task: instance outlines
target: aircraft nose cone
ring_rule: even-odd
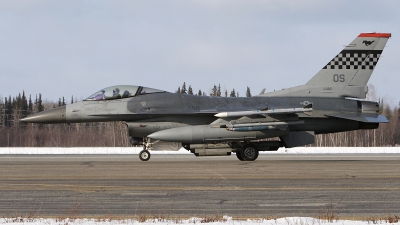
[[[20,120],[21,122],[38,123],[65,123],[66,121],[66,106],[63,106],[56,108],[37,113],[29,116]]]

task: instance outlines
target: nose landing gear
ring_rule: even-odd
[[[144,161],[148,161],[149,160],[151,155],[149,151],[145,149],[143,150],[139,153],[139,156],[140,160]]]
[[[148,161],[150,159],[151,155],[149,151],[153,149],[152,145],[159,142],[159,140],[156,141],[152,143],[151,142],[150,138],[144,138],[143,143],[143,150],[139,153],[139,157],[141,161]]]

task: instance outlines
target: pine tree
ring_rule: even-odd
[[[13,97],[13,104],[14,114],[16,110],[20,110],[22,107],[22,100],[21,100],[22,98],[20,92],[17,97],[14,99]]]
[[[214,83],[214,88],[213,86],[212,91],[210,95],[211,96],[217,96],[217,93],[218,89],[216,85]]]
[[[33,112],[33,106],[32,102],[31,95],[29,96],[28,109],[28,115],[32,114]]]
[[[226,89],[225,91],[225,97],[229,96],[228,95],[228,93]]]
[[[5,109],[5,103],[4,105],[1,95],[0,97],[0,127],[2,127],[3,126],[5,121],[4,122],[5,117],[4,119]]]
[[[64,96],[62,99],[62,106],[65,106],[66,104]]]
[[[42,103],[42,95],[43,94],[39,93],[39,97],[37,101],[37,112],[41,112],[44,111],[44,107]]]
[[[221,87],[219,83],[217,90],[217,94],[216,92],[217,95],[216,96],[220,97],[221,95]]]
[[[17,103],[16,98],[12,98],[10,101],[11,104],[10,104],[12,108],[12,113],[13,111],[12,115],[13,114],[15,113],[16,105]]]
[[[251,94],[250,87],[247,86],[246,97],[251,97],[252,95]]]
[[[12,117],[13,113],[13,106],[11,96],[9,96],[8,100],[6,100],[5,118],[6,122],[5,120],[5,125],[9,127],[11,126]]]
[[[185,94],[187,94],[186,83],[184,82],[181,89],[180,93]]]
[[[203,92],[202,96],[207,96],[205,92]]]
[[[7,97],[5,97],[4,108],[4,126],[8,126],[8,112],[9,114],[8,109],[8,102]]]
[[[72,94],[71,100],[71,104],[75,103],[74,102],[74,99]]]
[[[230,97],[236,97],[236,94],[235,89],[233,89],[230,94]]]
[[[21,112],[21,118],[25,118],[28,114],[28,104],[25,94],[24,90],[23,93],[21,100],[21,108],[19,109],[23,110]]]
[[[199,90],[197,95],[202,96],[202,92],[203,91]]]
[[[180,87],[179,86],[176,92],[177,93],[181,93]]]
[[[188,94],[193,95],[193,91],[191,85],[189,85],[188,90]]]

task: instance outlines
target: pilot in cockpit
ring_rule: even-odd
[[[115,88],[114,90],[113,88],[113,94],[112,98],[115,99],[120,99],[121,97],[120,93],[120,89],[119,88]]]
[[[101,90],[101,93],[100,93],[91,99],[96,100],[100,100],[105,99],[105,90]]]

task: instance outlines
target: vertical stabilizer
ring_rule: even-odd
[[[362,33],[347,46],[343,50],[324,66],[321,70],[304,85],[299,86],[268,93],[263,95],[270,96],[298,96],[331,97],[342,97],[365,98],[368,90],[367,88],[367,84],[387,42],[391,35],[390,33]]]
[[[369,79],[379,59],[388,39],[392,35],[389,33],[362,33],[347,46],[324,67],[307,83],[308,85],[327,86],[366,86]]]

